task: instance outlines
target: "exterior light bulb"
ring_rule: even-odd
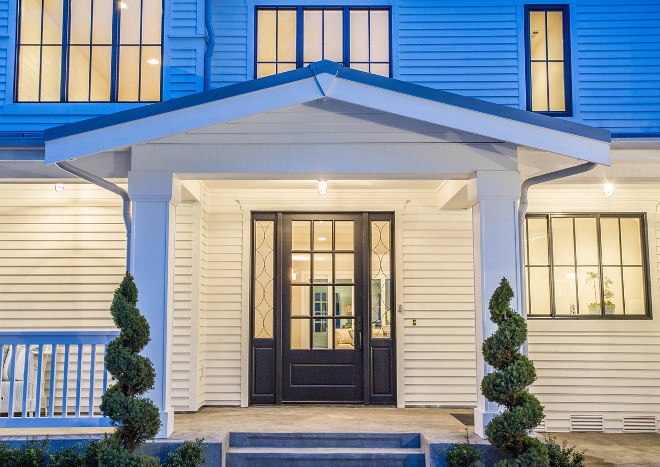
[[[611,197],[613,194],[613,184],[609,183],[605,183],[607,184],[604,184],[604,193],[606,197]]]
[[[123,9],[128,9],[128,5],[124,2],[120,2],[120,8]]]
[[[320,195],[325,195],[327,192],[327,181],[325,180],[319,180],[318,183],[318,190]]]
[[[55,184],[55,191],[58,192],[62,192],[64,188],[64,184],[60,183],[56,183],[58,184]]]

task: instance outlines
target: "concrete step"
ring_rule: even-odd
[[[287,448],[352,448],[375,449],[381,448],[408,449],[420,449],[420,433],[229,433],[229,447],[244,448],[253,447],[257,448],[264,447]]]
[[[225,467],[349,467],[425,467],[425,456],[420,448],[327,448],[300,448],[252,447],[230,447],[226,453]]]

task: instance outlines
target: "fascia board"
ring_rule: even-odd
[[[516,144],[535,148],[605,165],[610,165],[610,142],[594,139],[483,112],[471,109],[381,88],[352,80],[337,77],[328,91],[328,97],[456,129]]]
[[[305,79],[194,106],[182,108],[174,111],[107,126],[89,131],[45,141],[45,163],[48,164],[96,153],[111,150],[202,127],[321,98],[323,95],[315,79],[312,77]]]

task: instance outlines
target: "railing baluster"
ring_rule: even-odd
[[[41,400],[41,388],[43,383],[42,378],[43,352],[43,344],[39,344],[38,349],[37,381],[35,402],[35,417],[39,419],[41,415],[40,410],[42,401]]]
[[[104,345],[104,350],[103,371],[103,388],[102,393],[105,394],[107,387],[108,372],[106,367],[105,364],[105,357],[107,353],[107,345],[108,344]]]
[[[14,415],[13,411],[14,407],[14,388],[16,355],[17,351],[17,345],[15,344],[11,346],[10,375],[9,393],[8,408],[8,418],[14,418]]]
[[[57,345],[53,344],[51,347],[51,361],[50,378],[49,399],[49,403],[48,418],[54,418],[54,408],[55,406],[54,393],[56,382],[55,375],[56,365]]]
[[[83,345],[78,343],[78,350],[77,371],[76,396],[75,416],[80,418],[80,408],[81,390],[82,368]]]
[[[30,358],[30,345],[25,345],[24,368],[23,379],[22,403],[21,408],[22,418],[26,418],[27,414],[28,385],[28,381]]]
[[[70,344],[65,344],[64,368],[63,385],[62,413],[62,417],[67,417],[68,382],[69,362],[69,358]]]
[[[92,417],[94,412],[94,394],[95,372],[96,345],[97,344],[91,344],[91,352],[90,375],[89,403],[88,417]]]

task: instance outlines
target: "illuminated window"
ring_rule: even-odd
[[[18,40],[16,45],[17,71],[15,98],[16,102],[138,102],[159,101],[161,97],[161,42],[162,0],[19,0]]]
[[[531,214],[526,217],[526,276],[528,303],[528,316],[533,317],[613,318],[636,317],[647,317],[649,312],[649,285],[646,248],[645,219],[642,214],[609,214]]]
[[[568,12],[568,6],[538,7],[526,6],[526,31],[527,53],[526,61],[527,83],[527,110],[555,115],[571,115],[570,82],[570,52]]]
[[[306,66],[313,62],[325,59],[341,63],[345,66],[371,73],[389,77],[391,73],[390,66],[390,9],[374,8],[330,8],[276,7],[276,8],[257,8],[257,27],[255,76],[258,78]]]

